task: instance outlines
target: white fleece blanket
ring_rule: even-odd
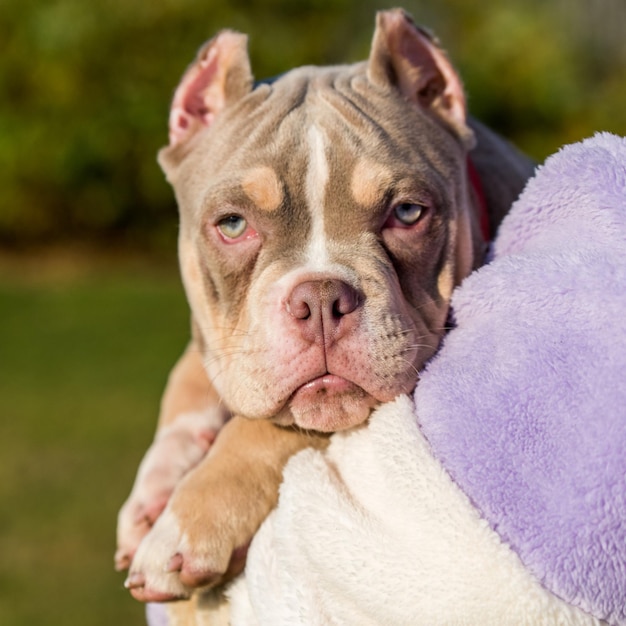
[[[470,277],[452,299],[457,325],[424,373],[414,400],[403,397],[377,410],[366,427],[334,436],[328,451],[305,450],[292,459],[286,468],[278,508],[269,516],[252,543],[245,573],[231,586],[232,626],[411,625],[539,625],[626,624],[626,185],[626,140],[605,134],[567,148],[549,159],[530,183],[499,231],[493,262]]]
[[[307,450],[292,459],[286,470],[278,508],[266,521],[251,546],[245,575],[230,590],[232,626],[423,625],[577,625],[600,623],[546,591],[483,519],[437,461],[416,424],[413,403],[406,397],[379,408],[367,427],[350,433],[336,435],[327,453]]]

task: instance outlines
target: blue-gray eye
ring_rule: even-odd
[[[230,239],[236,239],[245,233],[248,225],[246,220],[242,217],[238,215],[230,215],[218,221],[217,227],[224,236]]]
[[[394,215],[403,225],[410,226],[416,224],[422,216],[426,209],[423,205],[408,203],[404,203],[397,205],[394,209]]]

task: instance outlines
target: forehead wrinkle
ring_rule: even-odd
[[[240,171],[257,166],[260,163],[274,163],[277,156],[287,153],[298,147],[298,136],[293,131],[301,122],[306,91],[306,82],[299,81],[288,90],[285,85],[261,85],[247,97],[232,107],[227,108],[216,120],[214,126],[205,135],[208,143],[201,152],[205,155],[206,168],[201,168],[204,174],[209,172],[219,176],[232,171]]]
[[[353,129],[356,128],[360,131],[366,133],[369,149],[395,142],[386,129],[381,126],[372,115],[365,110],[364,106],[372,107],[372,103],[367,101],[360,105],[353,96],[358,95],[353,93],[346,93],[338,88],[342,86],[337,84],[337,89],[325,89],[319,93],[320,99],[326,106],[329,111],[336,119],[338,118],[342,126],[342,132],[348,131],[358,144],[363,143]]]
[[[368,139],[369,145],[374,145],[373,141],[378,140],[378,148],[388,148],[387,154],[412,165],[425,165],[430,169],[434,169],[447,177],[459,167],[458,156],[464,157],[465,152],[456,139],[430,116],[419,115],[414,106],[399,96],[390,98],[371,89],[365,76],[357,73],[348,81],[336,81],[337,93],[327,94],[328,98],[345,109],[347,105],[359,113],[364,122],[369,120]],[[378,117],[394,121],[384,128],[375,122]],[[433,136],[431,141],[420,140],[422,135]]]

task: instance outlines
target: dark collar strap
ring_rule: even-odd
[[[492,236],[486,198],[481,180],[477,170],[469,157],[467,160],[468,175],[469,181],[474,192],[477,202],[477,211],[481,232],[485,242],[490,242]]]

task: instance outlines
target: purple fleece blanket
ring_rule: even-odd
[[[500,536],[516,551],[527,568],[555,595],[612,624],[626,624],[626,139],[602,133],[581,143],[565,147],[540,168],[502,225],[496,240],[492,262],[468,278],[452,299],[456,326],[426,370],[416,393],[418,420],[435,456]]]

